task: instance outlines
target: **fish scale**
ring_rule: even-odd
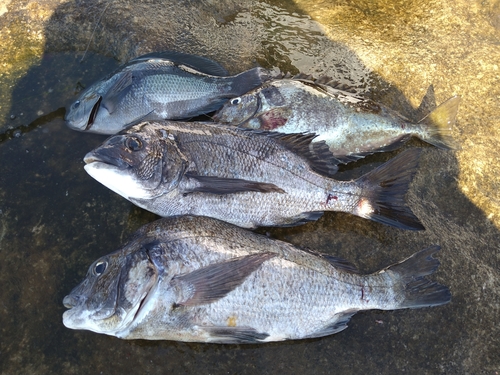
[[[122,134],[109,138],[102,146],[91,152],[85,158],[87,172],[103,184],[137,205],[161,216],[170,216],[188,214],[214,217],[243,227],[252,228],[259,226],[291,225],[317,219],[324,211],[338,211],[350,213],[401,228],[416,230],[424,229],[418,220],[404,204],[404,196],[418,165],[419,149],[411,149],[371,172],[354,181],[339,181],[330,177],[337,168],[325,143],[311,143],[313,136],[305,134],[284,135],[277,133],[245,130],[214,124],[191,122],[165,122],[145,122],[132,126]],[[153,157],[156,161],[155,174],[149,179],[142,178],[138,172],[143,164],[150,164]],[[128,150],[129,139],[142,147],[136,150]],[[154,150],[161,150],[162,157],[158,157]]]
[[[67,112],[65,118],[69,127],[75,130],[104,134],[114,134],[136,122],[147,119],[151,120],[191,118],[214,111],[220,108],[228,98],[242,94],[266,81],[272,74],[263,68],[255,68],[233,76],[228,76],[224,69],[214,61],[202,57],[169,51],[160,53],[145,55],[132,60],[110,75],[88,87],[70,107]]]
[[[184,216],[158,220],[143,227],[134,235],[133,240],[118,250],[97,260],[90,267],[85,280],[63,300],[69,310],[64,313],[63,322],[68,328],[90,330],[127,339],[171,340],[228,343],[257,343],[325,336],[345,329],[350,318],[356,311],[372,309],[386,310],[435,306],[449,302],[450,294],[447,288],[425,278],[437,269],[439,262],[431,256],[440,249],[435,246],[421,251],[403,261],[372,274],[362,275],[344,261],[278,241],[211,218]]]
[[[318,82],[301,79],[276,79],[265,83],[240,97],[229,100],[214,116],[214,120],[224,124],[245,128],[275,131],[285,133],[312,132],[318,135],[314,142],[326,141],[332,154],[343,164],[376,152],[393,150],[403,145],[410,137],[415,136],[442,149],[459,148],[451,138],[460,100],[459,96],[450,98],[418,122],[413,122],[386,106]],[[423,102],[430,99],[424,98]]]

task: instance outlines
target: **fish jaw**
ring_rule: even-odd
[[[141,199],[151,199],[156,195],[145,189],[137,177],[132,173],[124,169],[120,169],[113,165],[98,161],[92,161],[85,165],[84,168],[89,175],[108,188],[116,193],[129,200],[132,198]]]
[[[121,308],[117,308],[112,315],[104,319],[100,319],[96,317],[102,311],[97,311],[89,309],[83,304],[73,307],[63,313],[63,324],[68,328],[76,330],[85,330],[108,335],[120,337],[120,333],[128,330],[128,329],[133,323],[142,306],[142,301],[148,297],[146,292],[137,304],[127,311]]]
[[[91,113],[94,106],[98,105],[99,99],[100,101],[100,96],[94,94],[88,98],[82,98],[74,102],[69,109],[65,116],[65,120],[68,127],[74,130],[81,131],[86,131],[89,123]]]
[[[134,324],[138,315],[141,315],[141,311],[157,288],[158,272],[142,247],[137,251],[132,251],[122,263],[119,258],[114,257],[107,258],[107,273],[97,274],[89,270],[85,280],[75,288],[63,300],[64,307],[70,309],[63,313],[63,323],[67,328],[81,330],[88,330],[99,333],[120,337],[121,333],[130,329]],[[93,269],[101,263],[98,259],[90,268]],[[137,245],[133,243],[132,248]]]

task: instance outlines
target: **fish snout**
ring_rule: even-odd
[[[65,296],[63,300],[63,305],[67,308],[72,308],[78,305],[79,301],[81,300],[81,296],[75,295],[70,294],[70,295]]]

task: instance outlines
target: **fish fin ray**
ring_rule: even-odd
[[[272,78],[272,73],[265,69],[258,67],[240,73],[233,77],[231,88],[231,93],[228,94],[228,99],[231,98],[237,97],[246,93],[259,86]]]
[[[323,328],[307,336],[306,338],[314,338],[326,336],[334,334],[340,332],[348,327],[347,323],[349,322],[351,318],[357,311],[350,311],[341,313],[338,317],[338,320],[334,323]]]
[[[293,133],[287,134],[276,132],[262,132],[273,138],[283,146],[289,150],[305,158],[312,169],[318,173],[331,177],[338,171],[338,160],[334,157],[329,149],[329,146],[323,141],[313,143],[312,141],[317,135],[314,133]]]
[[[333,256],[326,254],[321,254],[321,256],[334,266],[336,268],[345,271],[358,274],[359,272],[355,265],[348,261],[342,258]]]
[[[284,224],[274,225],[272,226],[279,227],[292,227],[302,225],[312,221],[316,221],[325,213],[322,211],[314,211],[310,212],[304,212],[290,221],[291,222]]]
[[[374,149],[370,151],[364,152],[359,152],[354,154],[344,155],[334,155],[337,160],[338,160],[339,164],[346,164],[350,162],[356,161],[374,153],[394,151],[400,148],[411,138],[411,134],[405,134],[398,137],[399,138],[394,138],[390,141],[388,145]]]
[[[119,79],[112,85],[104,96],[103,96],[101,105],[105,107],[110,114],[114,112],[122,99],[126,96],[132,87],[133,80],[133,76],[131,71],[124,71]]]
[[[185,177],[195,180],[199,185],[182,192],[185,193],[200,192],[216,194],[233,194],[233,193],[250,191],[266,193],[273,192],[285,193],[285,191],[274,184],[255,181],[251,181],[242,179],[238,179],[224,178],[212,176],[202,176],[186,173]]]
[[[315,256],[326,260],[336,268],[345,271],[358,274],[359,272],[355,265],[348,261],[342,258],[315,251],[306,247],[301,249],[302,250]]]
[[[246,256],[235,258],[219,263],[210,265],[186,274],[174,277],[171,282],[181,293],[185,300],[177,301],[177,305],[190,306],[212,303],[225,296],[237,287],[243,283],[246,278],[260,267],[262,263],[277,255],[270,253],[259,253]]]
[[[428,88],[419,106],[411,117],[415,122],[423,118],[436,109],[437,105],[436,106],[435,92],[432,83]]]
[[[417,170],[421,149],[416,148],[406,150],[394,158],[356,180],[366,193],[365,197],[361,198],[356,209],[353,213],[361,217],[367,218],[381,223],[403,229],[414,230],[421,230],[425,229],[419,220],[405,203],[404,198],[408,190],[410,184]]]
[[[228,71],[215,61],[205,57],[174,51],[163,51],[161,52],[155,52],[146,54],[130,60],[128,64],[138,63],[153,59],[158,59],[167,60],[177,64],[185,65],[196,70],[209,75],[218,76],[228,76]]]
[[[391,272],[397,274],[400,280],[399,290],[404,294],[404,299],[397,308],[418,308],[442,305],[451,301],[451,293],[448,287],[425,278],[425,276],[432,274],[436,271],[440,264],[439,260],[432,255],[440,250],[440,246],[434,245],[418,252],[403,261],[385,268],[382,272]]]
[[[452,138],[453,127],[456,121],[456,117],[458,112],[458,108],[461,98],[458,96],[454,96],[443,103],[436,108],[419,122],[420,125],[426,128],[428,135],[420,138],[424,141],[442,149],[458,149],[460,148],[457,142]]]
[[[199,327],[208,332],[211,337],[210,337],[209,341],[211,342],[229,344],[234,344],[257,343],[261,342],[267,338],[270,334],[258,332],[256,329],[249,327]]]

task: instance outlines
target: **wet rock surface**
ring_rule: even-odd
[[[146,1],[11,1],[0,3],[0,101],[0,327],[0,372],[4,374],[49,373],[217,373],[315,373],[319,374],[448,373],[497,374],[500,370],[500,261],[499,132],[498,127],[500,39],[498,2],[374,1],[363,3],[352,1]],[[439,244],[441,266],[434,278],[452,289],[452,303],[432,309],[357,313],[350,322],[348,329],[334,336],[319,339],[261,345],[231,346],[121,340],[92,333],[68,330],[61,323],[63,297],[82,280],[92,261],[118,248],[133,231],[156,217],[135,207],[89,177],[83,169],[82,157],[106,137],[72,132],[63,124],[64,107],[72,102],[80,90],[125,61],[140,54],[164,48],[199,54],[215,59],[233,73],[258,65],[287,71],[329,75],[411,117],[430,84],[434,85],[437,104],[456,94],[463,97],[454,134],[462,150],[443,152],[413,140],[407,147],[425,147],[420,166],[408,197],[411,207],[427,228],[426,232],[404,232],[344,214],[326,214],[317,222],[294,228],[262,228],[259,232],[351,260],[364,272],[373,272],[432,244]],[[359,175],[395,155],[391,153],[371,157],[346,169],[339,175],[345,179]]]

